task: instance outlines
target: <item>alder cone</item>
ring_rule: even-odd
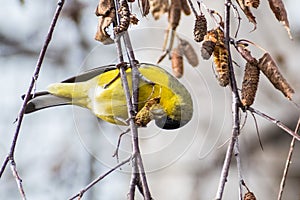
[[[257,66],[257,61],[256,64],[252,64],[248,62],[247,61],[245,68],[244,76],[243,80],[241,93],[242,99],[241,98],[242,103],[244,106],[248,106],[252,105],[255,99],[255,96],[257,91],[259,80],[260,71],[258,67]]]
[[[197,42],[201,42],[203,41],[205,36],[207,33],[207,21],[204,15],[200,15],[196,17],[194,28],[194,40]]]
[[[256,199],[255,195],[251,192],[246,192],[248,193],[245,193],[243,200],[256,200]]]
[[[130,23],[134,25],[137,25],[139,21],[137,17],[133,14],[130,14]]]
[[[130,12],[128,4],[126,0],[122,0],[120,3],[120,7],[118,11],[118,12],[120,16],[120,24],[116,27],[114,29],[115,33],[118,34],[123,32],[127,30],[129,26],[130,22]]]
[[[214,58],[214,62],[216,67],[217,76],[218,76],[219,85],[223,87],[227,86],[229,83],[229,75],[228,56],[228,52],[226,48],[223,45],[217,44],[215,47],[213,54]]]
[[[217,28],[216,31],[217,39],[215,47],[213,52],[215,67],[216,65],[216,70],[218,77],[219,85],[223,87],[227,86],[229,83],[229,75],[228,56],[228,52],[224,44],[224,35],[223,31],[219,28]]]

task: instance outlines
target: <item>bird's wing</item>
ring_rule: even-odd
[[[61,82],[64,83],[70,83],[83,82],[92,79],[92,78],[101,74],[108,71],[116,69],[116,66],[114,65],[105,65],[107,66],[103,66],[91,69],[73,77],[67,79]]]

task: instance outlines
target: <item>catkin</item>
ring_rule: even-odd
[[[207,21],[204,15],[202,13],[200,16],[199,14],[196,18],[194,26],[194,40],[197,42],[202,42],[204,39],[204,37],[207,33]]]
[[[204,40],[202,44],[201,51],[201,55],[204,60],[208,60],[211,56],[215,48],[217,40],[217,33],[215,29],[208,31],[206,35],[204,36]]]
[[[217,31],[217,41],[213,52],[215,67],[216,65],[216,70],[218,77],[218,79],[220,86],[224,87],[228,85],[229,83],[229,75],[228,56],[228,52],[224,44],[224,35],[223,31],[219,28],[215,31]]]
[[[243,200],[256,200],[256,199],[255,195],[251,192],[246,192],[248,193],[245,193]]]
[[[171,5],[170,5],[168,18],[170,27],[173,29],[171,30],[176,30],[176,29],[179,24],[179,23],[181,16],[181,0],[171,0]]]
[[[180,48],[174,48],[172,51],[171,57],[172,69],[173,73],[175,77],[180,78],[182,77],[184,71],[183,64],[183,60],[182,51],[181,53]]]
[[[120,0],[120,7],[118,11],[118,12],[120,16],[120,24],[116,27],[114,29],[115,33],[118,34],[123,32],[127,30],[129,26],[130,22],[130,12],[128,4],[126,0],[122,0],[121,2]]]
[[[193,66],[194,67],[198,66],[199,63],[198,56],[195,51],[193,47],[188,41],[181,39],[180,40],[180,45],[179,43],[180,53],[181,51],[186,58],[189,64]]]
[[[254,64],[247,62],[245,68],[243,80],[242,84],[241,97],[242,104],[245,106],[249,106],[252,105],[255,99],[256,92],[258,87],[260,71],[258,67],[257,66],[257,62]]]
[[[216,66],[216,70],[218,77],[218,79],[220,86],[224,87],[228,85],[229,83],[229,76],[228,59],[228,53],[226,49],[222,46],[218,45],[217,44],[214,50],[214,62]]]
[[[259,60],[258,66],[260,69],[267,77],[276,89],[280,90],[284,95],[285,96],[290,100],[292,99],[292,95],[294,92],[294,91],[280,72],[275,62],[272,58],[269,53],[265,53]]]

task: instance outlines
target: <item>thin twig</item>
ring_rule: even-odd
[[[219,185],[217,190],[216,199],[220,200],[222,198],[229,171],[231,160],[233,153],[235,144],[238,138],[237,138],[240,132],[240,124],[239,113],[240,101],[234,73],[232,62],[231,54],[229,46],[230,42],[230,15],[231,1],[229,0],[225,0],[225,24],[224,28],[225,42],[225,46],[228,52],[228,63],[230,75],[230,84],[232,92],[232,115],[233,119],[232,136],[228,146],[220,178]]]
[[[129,35],[127,31],[126,31],[124,35],[124,41],[129,59],[132,71],[132,106],[129,110],[130,113],[131,111],[130,122],[131,120],[132,135],[133,155],[135,155],[133,166],[132,178],[136,181],[136,173],[139,174],[139,180],[141,181],[143,189],[143,193],[144,197],[146,200],[150,200],[151,196],[147,181],[146,176],[144,169],[142,158],[140,153],[138,135],[138,131],[133,119],[135,114],[138,110],[138,105],[139,83],[140,73],[138,70],[136,61],[132,47]]]
[[[140,174],[140,177],[142,182],[144,193],[144,199],[147,200],[151,200],[151,197],[146,178],[143,166],[142,159],[140,155],[139,145],[138,138],[138,133],[137,128],[134,122],[133,104],[132,104],[129,87],[124,67],[120,66],[120,73],[124,90],[128,107],[128,113],[130,121],[129,122],[132,135],[133,155],[133,176],[131,177],[135,177],[134,173],[136,173]],[[137,170],[135,166],[135,165],[138,165]]]
[[[142,158],[140,153],[138,154],[137,155],[137,163],[139,170],[140,178],[143,190],[144,199],[146,200],[150,200],[152,199],[151,196],[150,190],[147,182],[146,175],[143,164]]]
[[[129,121],[130,128],[132,135],[132,143],[133,153],[132,151],[133,157],[132,161],[133,163],[132,176],[132,180],[130,186],[130,191],[128,195],[129,199],[134,199],[134,193],[136,184],[137,176],[138,174],[143,187],[143,194],[145,200],[150,200],[151,196],[149,188],[147,182],[142,160],[140,153],[139,147],[138,136],[138,131],[134,121],[134,116],[137,111],[138,99],[138,93],[139,79],[140,75],[136,65],[136,62],[128,33],[126,32],[122,35],[125,44],[127,53],[130,63],[132,71],[132,78],[133,98],[131,99],[129,86],[128,81],[126,75],[126,71],[125,67],[121,64],[119,70],[120,68],[120,75],[122,82],[123,87],[125,94],[127,105]],[[116,45],[118,53],[122,53],[122,50],[119,38],[117,34]],[[123,56],[119,54],[120,62],[123,63]]]
[[[242,174],[242,169],[240,155],[239,146],[238,137],[237,139],[234,146],[234,154],[236,159],[237,165],[238,174],[239,182],[239,200],[242,200],[243,199],[242,188],[243,177]]]
[[[92,187],[107,176],[114,171],[125,164],[129,162],[132,158],[130,155],[130,157],[121,162],[103,174],[99,176],[99,177],[94,180],[84,188],[80,190],[80,192],[68,199],[71,200],[72,200],[78,197],[80,199],[84,194],[86,192]]]
[[[219,183],[217,193],[215,199],[217,200],[221,200],[223,195],[223,193],[229,172],[229,169],[233,152],[233,148],[237,138],[232,136],[229,142],[226,154],[225,159],[223,163],[223,166]]]
[[[236,39],[239,31],[242,18],[240,16],[239,12],[237,8],[233,3],[232,6],[234,10],[237,15],[238,23],[235,35],[234,36]]]
[[[188,0],[188,2],[190,6],[190,7],[192,10],[196,18],[198,15],[198,14],[196,10],[193,5],[192,0]],[[198,3],[199,3],[199,2],[198,1]],[[200,6],[199,7],[200,9]]]
[[[128,199],[130,200],[134,200],[135,192],[136,179],[139,178],[138,173],[132,173],[132,177],[130,183],[130,189],[128,195]],[[119,58],[119,62],[124,62],[124,56],[123,58],[122,48],[120,40],[120,35],[116,35],[115,40],[116,47],[118,56]],[[136,163],[134,158],[133,157],[132,164],[133,172],[137,172],[138,170]],[[121,72],[124,74],[124,69],[122,68],[120,68],[120,75],[123,83],[124,76],[125,75],[121,76]],[[129,98],[130,102],[129,104],[133,105],[132,104],[130,98],[130,97],[128,97],[127,96],[126,101],[128,101],[127,98],[128,98]],[[124,78],[127,80],[124,80],[127,84],[128,85],[127,79],[126,77]],[[126,91],[125,89],[124,87],[124,91]],[[127,129],[130,130],[130,129],[131,128]],[[126,105],[129,106],[128,104]]]
[[[21,180],[18,174],[14,157],[15,150],[20,131],[23,119],[26,106],[34,87],[39,75],[43,61],[54,31],[58,18],[60,14],[65,1],[63,0],[59,0],[57,4],[57,7],[49,28],[47,35],[42,48],[40,52],[34,72],[23,102],[23,103],[17,117],[17,123],[13,139],[9,153],[5,159],[1,168],[0,175],[0,179],[8,163],[10,162],[11,167],[18,180],[17,180],[20,193],[23,197],[25,197],[25,193],[22,187]]]
[[[129,184],[128,200],[134,200],[135,195],[135,191],[137,183],[138,181],[139,183],[139,177],[138,175],[140,174],[136,173],[133,173],[132,171],[130,185]],[[133,167],[132,165],[133,171],[138,171],[137,165],[135,161],[133,164],[135,165]]]
[[[135,57],[131,43],[131,41],[128,33],[127,30],[124,34],[123,39],[124,39],[124,43],[128,57],[130,65],[131,65],[132,73],[132,96],[133,110],[136,114],[138,111],[138,106],[139,84],[139,76],[140,74],[137,67],[137,61],[135,58]]]
[[[283,191],[284,191],[285,183],[286,181],[289,168],[292,161],[292,157],[294,149],[295,143],[295,137],[293,137],[292,142],[291,140],[289,152],[287,157],[285,166],[282,178],[280,185],[280,187],[278,197],[277,199],[280,200],[282,199]],[[296,134],[299,130],[300,126],[300,117],[299,117],[296,128],[295,127],[295,132]]]
[[[129,199],[134,199],[135,186],[138,185],[136,181],[139,173],[139,179],[142,181],[144,200],[150,200],[151,196],[150,191],[148,186],[141,156],[140,154],[138,138],[138,131],[134,121],[134,117],[138,110],[138,94],[139,80],[140,74],[137,67],[137,62],[135,58],[134,54],[129,35],[126,30],[122,35],[124,42],[127,54],[131,66],[132,74],[132,91],[133,95],[131,100],[129,85],[126,74],[126,70],[124,66],[120,65],[120,76],[122,81],[123,89],[125,94],[127,105],[130,129],[132,134],[132,146],[133,150],[132,155],[133,153],[132,165],[133,163],[132,172],[132,178],[130,186],[130,191],[128,195]],[[122,49],[119,37],[121,35],[116,35],[117,40],[115,40],[120,63],[123,63],[124,61],[122,53]],[[118,10],[119,5],[117,1],[114,1],[116,9]],[[116,14],[118,24],[120,15]]]
[[[112,156],[115,157],[116,157],[116,158],[119,163],[119,149],[122,137],[124,135],[130,131],[129,127],[128,129],[121,133],[119,136],[116,149],[115,150],[115,151]]]
[[[263,146],[260,136],[259,130],[258,123],[254,114],[251,112],[252,118],[253,116],[255,126],[258,139],[262,152],[264,150],[263,147]]]
[[[138,137],[138,131],[133,119],[138,110],[139,85],[140,73],[137,66],[137,61],[135,58],[134,52],[131,43],[130,37],[127,30],[124,34],[123,37],[125,46],[132,72],[132,105],[131,109],[129,106],[128,111],[131,115],[129,116],[131,120],[130,121],[132,136],[133,155],[135,155],[135,158],[133,158],[133,172],[132,176],[133,180],[137,180],[136,175],[139,174],[139,179],[141,182],[143,190],[144,199],[146,200],[150,200],[151,196],[147,181],[146,176],[144,169],[142,158],[140,153]],[[128,89],[128,93],[130,94],[129,91]],[[136,162],[135,164],[135,160],[136,158]]]
[[[246,109],[256,114],[273,123],[283,130],[287,133],[289,134],[299,141],[300,141],[300,136],[295,132],[290,129],[284,124],[280,121],[276,119],[271,117],[264,113],[257,110],[252,107],[247,107]]]
[[[14,177],[15,177],[16,182],[21,196],[23,200],[26,200],[26,197],[22,182],[22,180],[18,173],[16,165],[17,164],[13,161],[11,161],[10,167]]]

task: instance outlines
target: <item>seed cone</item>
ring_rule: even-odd
[[[194,40],[197,42],[201,42],[204,40],[204,36],[207,34],[207,21],[204,15],[202,14],[198,16],[197,16],[195,21],[194,30]]]
[[[259,80],[260,71],[258,67],[257,66],[257,61],[256,64],[252,64],[248,62],[247,61],[245,68],[244,76],[242,86],[241,94],[242,98],[241,100],[243,105],[245,106],[249,106],[253,104],[258,86]]]

